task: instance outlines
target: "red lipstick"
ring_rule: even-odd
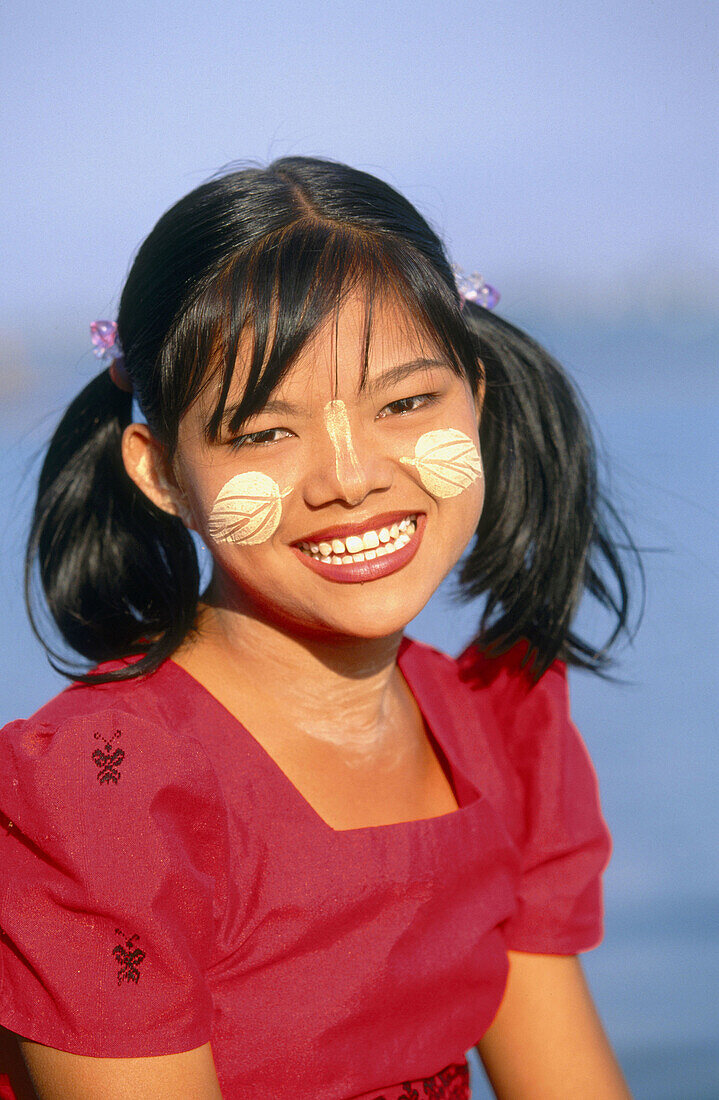
[[[406,566],[414,557],[420,545],[427,516],[423,513],[417,513],[416,530],[407,543],[399,549],[372,560],[342,564],[327,563],[301,550],[295,545],[291,546],[292,551],[304,565],[321,576],[337,583],[365,583],[394,573]],[[360,525],[346,525],[327,529],[317,535],[312,535],[301,541],[314,542],[318,537],[323,541],[331,537],[341,538],[345,535],[367,530],[380,520],[379,527],[384,526],[405,518],[408,513],[388,513],[381,517],[375,517],[370,521]],[[386,516],[392,516],[391,521],[387,520]]]

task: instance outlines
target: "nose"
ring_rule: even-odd
[[[323,430],[319,432],[316,450],[313,455],[310,476],[306,479],[304,496],[308,504],[316,508],[335,499],[353,506],[360,505],[370,492],[389,488],[392,480],[391,464],[387,458],[376,453],[369,441],[365,441],[359,432],[353,432],[348,411],[344,400],[332,400],[325,405],[323,412]]]

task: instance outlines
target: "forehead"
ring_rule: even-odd
[[[448,362],[434,337],[421,325],[404,304],[386,295],[369,303],[361,293],[353,292],[344,299],[335,312],[324,320],[294,358],[288,370],[279,381],[271,396],[278,397],[290,393],[329,400],[340,396],[346,400],[371,392],[374,382],[394,367],[414,364],[417,370]],[[235,401],[245,392],[248,382],[251,353],[241,343],[230,395]]]

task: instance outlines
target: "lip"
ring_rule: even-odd
[[[406,510],[389,512],[369,517],[365,520],[353,523],[342,524],[312,532],[293,542],[291,546],[296,547],[301,543],[318,543],[322,541],[330,541],[334,538],[342,539],[353,534],[358,535],[368,530],[379,530],[383,527],[389,527],[393,524],[397,523],[411,515],[424,516],[418,510],[410,508]]]
[[[307,568],[336,583],[365,583],[394,573],[406,566],[414,557],[421,542],[427,515],[423,513],[403,513],[390,514],[401,519],[408,514],[417,514],[416,531],[407,544],[393,553],[374,560],[342,565],[335,565],[324,563],[303,552],[296,546],[292,544],[291,549]],[[367,524],[360,526],[327,529],[332,533],[343,531],[351,534],[355,531],[368,529]],[[380,526],[386,526],[385,517],[378,517],[383,521]]]

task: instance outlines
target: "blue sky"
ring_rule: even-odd
[[[33,359],[51,332],[54,342],[72,347],[91,316],[111,315],[132,253],[165,207],[225,163],[295,153],[327,154],[379,173],[410,196],[443,233],[457,262],[480,270],[504,291],[504,305],[562,315],[695,314],[700,317],[719,312],[718,93],[719,4],[637,0],[478,3],[398,0],[322,3],[131,0],[125,3],[15,1],[4,5],[1,20],[3,167],[0,196],[0,248],[5,257],[0,319],[5,362],[20,344]]]

